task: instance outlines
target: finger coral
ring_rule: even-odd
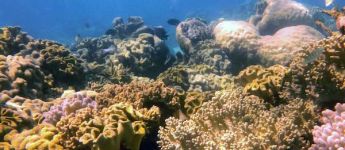
[[[338,103],[335,107],[335,111],[329,110],[328,109],[322,112],[322,116],[321,119],[322,125],[318,126],[315,126],[313,130],[313,135],[314,143],[310,149],[310,150],[331,149],[341,149],[345,147],[345,132],[344,134],[345,128],[345,104],[342,104]]]
[[[102,150],[109,149],[113,149],[118,150],[123,149],[138,150],[142,139],[146,131],[144,122],[142,120],[142,115],[137,111],[130,105],[122,103],[118,103],[104,109],[100,112],[94,109],[86,108],[81,109],[74,113],[62,118],[57,124],[58,129],[62,132],[62,139],[60,142],[65,148],[70,149],[98,149]]]
[[[315,106],[309,101],[296,100],[286,105],[271,109],[267,108],[263,100],[255,96],[243,96],[240,89],[232,91],[221,91],[217,92],[211,101],[204,103],[196,113],[191,115],[189,119],[183,121],[175,118],[170,118],[166,120],[166,127],[161,127],[159,133],[160,140],[159,144],[163,150],[168,149],[186,149],[190,148],[201,149],[307,149],[310,144],[309,138],[311,134],[310,131],[317,117],[314,113]]]
[[[255,95],[262,98],[267,101],[272,103],[276,103],[279,98],[279,92],[282,87],[283,79],[288,70],[286,67],[279,65],[275,65],[268,68],[265,68],[259,65],[254,65],[242,70],[236,78],[237,83],[238,83],[244,87],[244,92],[250,94]]]
[[[74,113],[78,110],[87,107],[92,109],[96,109],[97,108],[97,104],[96,101],[88,96],[87,95],[86,91],[84,91],[75,93],[69,99],[68,97],[63,100],[60,104],[50,107],[50,110],[46,112],[43,113],[44,120],[42,121],[44,122],[52,124],[56,124],[62,117],[67,116],[72,113]]]

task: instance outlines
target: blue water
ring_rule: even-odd
[[[161,25],[165,27],[171,36],[170,41],[174,38],[174,28],[170,26],[166,23],[167,19],[172,18],[184,19],[188,17],[201,17],[207,20],[214,20],[221,17],[231,19],[247,19],[249,9],[255,0],[1,0],[0,7],[0,26],[11,25],[21,26],[24,30],[36,38],[52,39],[67,44],[73,42],[75,35],[79,34],[82,36],[98,36],[103,34],[105,30],[111,26],[111,22],[114,17],[120,16],[126,18],[129,16],[142,16],[147,25]],[[323,6],[324,0],[304,0],[303,2],[312,5],[319,6]],[[345,3],[345,1],[339,0],[339,2]]]

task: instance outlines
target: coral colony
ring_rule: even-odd
[[[334,18],[336,26],[335,30],[329,29],[326,22],[317,21],[315,25],[315,14],[299,2],[292,0],[260,0],[256,13],[247,21],[237,21],[221,19],[210,22],[206,22],[200,18],[189,18],[180,22],[175,19],[176,37],[181,49],[175,56],[171,54],[165,42],[168,36],[162,26],[149,26],[138,16],[129,17],[125,22],[120,16],[113,20],[112,27],[99,37],[77,39],[76,44],[69,48],[54,41],[34,39],[18,27],[0,27],[0,149],[12,150],[59,149],[116,150],[161,149],[166,150],[201,149],[253,149],[258,150],[277,149],[281,150],[292,149],[330,150],[345,149],[345,44],[344,26],[345,10],[324,10],[325,14]]]

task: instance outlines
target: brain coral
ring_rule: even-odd
[[[203,104],[199,110],[188,119],[183,121],[175,118],[170,118],[166,120],[166,126],[161,128],[159,132],[160,139],[159,144],[163,150],[168,149],[186,149],[190,148],[201,149],[306,149],[310,146],[310,142],[308,138],[311,134],[310,132],[315,123],[317,117],[314,113],[314,105],[311,101],[294,100],[289,104],[280,106],[276,108],[267,108],[263,100],[255,96],[245,96],[241,95],[241,89],[231,91],[220,91],[216,93],[212,100]]]
[[[221,21],[213,27],[213,34],[215,38],[216,43],[220,44],[220,46],[224,49],[230,60],[233,65],[232,72],[236,73],[243,68],[247,66],[258,62],[257,54],[257,50],[259,47],[258,41],[259,37],[259,34],[254,26],[244,21]]]
[[[62,137],[60,142],[65,148],[70,149],[97,149],[101,150],[112,149],[118,150],[123,149],[138,150],[142,139],[146,131],[144,122],[142,120],[142,115],[137,111],[130,105],[122,103],[118,103],[110,106],[106,108],[99,112],[97,110],[86,108],[81,109],[74,113],[62,118],[57,124],[58,129],[62,132]]]
[[[335,111],[329,110],[328,109],[322,112],[322,116],[321,120],[322,124],[321,126],[315,126],[313,130],[313,135],[314,143],[310,149],[312,150],[331,149],[341,149],[345,147],[345,132],[344,134],[345,128],[345,104],[342,104],[338,103],[335,107]]]
[[[267,101],[272,103],[276,103],[279,98],[279,92],[282,87],[283,79],[288,70],[286,67],[279,65],[275,65],[268,68],[265,68],[259,65],[255,65],[249,67],[244,70],[242,70],[236,78],[237,83],[238,83],[244,87],[244,92],[246,93],[255,95],[260,97]]]
[[[259,42],[261,46],[258,50],[258,54],[260,57],[262,63],[266,65],[270,65],[277,64],[286,65],[290,62],[292,57],[305,46],[311,43],[316,42],[324,37],[320,32],[313,28],[309,26],[303,25],[296,26],[292,26],[283,28],[277,31],[274,35],[270,36],[264,36],[260,38]]]
[[[294,0],[270,0],[272,1],[268,1],[267,0],[268,4],[264,12],[263,12],[261,20],[256,25],[261,35],[270,35],[274,33],[280,29],[285,27],[299,25],[313,25],[314,23],[312,16],[309,10],[302,4]]]
[[[10,140],[11,144],[14,149],[23,150],[25,149],[28,150],[46,149],[63,150],[63,147],[58,143],[61,139],[61,134],[53,125],[47,124],[40,124],[29,130],[26,130],[20,133],[16,133],[14,132],[7,135],[5,140]]]

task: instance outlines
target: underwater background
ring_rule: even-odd
[[[0,150],[62,150],[66,149],[93,150],[205,150],[251,149],[264,150],[305,150],[345,149],[345,1],[339,0],[130,0],[1,0],[0,5]]]

